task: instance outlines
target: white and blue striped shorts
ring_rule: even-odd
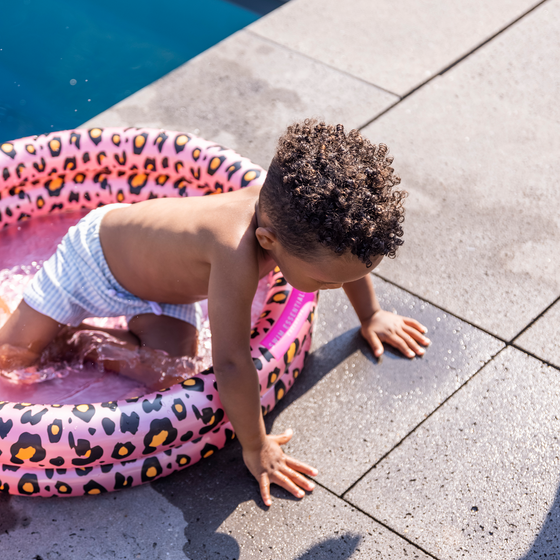
[[[151,313],[178,318],[195,326],[200,332],[201,320],[200,304],[176,304],[158,303],[140,299],[123,288],[114,277],[106,262],[99,239],[99,229],[102,218],[108,211],[126,205],[122,204],[110,204],[91,211],[74,226],[70,228],[55,252],[45,263],[25,289],[23,299],[30,307],[62,324],[77,326],[87,317],[110,317],[125,316],[129,319],[136,315]]]

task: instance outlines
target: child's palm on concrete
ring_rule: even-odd
[[[405,317],[383,310],[379,310],[371,317],[362,323],[361,333],[371,347],[376,357],[379,357],[383,352],[383,342],[389,344],[399,350],[407,357],[412,358],[416,355],[422,355],[426,352],[420,345],[429,346],[430,340],[422,334],[428,330],[415,319]]]
[[[271,506],[270,483],[278,484],[300,499],[305,495],[302,489],[309,491],[314,490],[314,484],[299,473],[315,476],[318,472],[313,468],[290,457],[283,452],[280,446],[288,442],[293,435],[291,430],[287,430],[281,435],[267,435],[261,449],[251,450],[243,450],[244,461],[247,467],[259,483],[262,498],[266,506]]]

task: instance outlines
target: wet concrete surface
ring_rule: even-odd
[[[89,497],[61,498],[31,498],[3,495],[0,504],[0,557],[13,560],[37,560],[112,559],[183,560],[184,533],[186,524],[180,510],[149,486],[141,486],[128,491],[97,496],[92,501]]]
[[[344,122],[349,128],[358,127],[397,101],[396,96],[338,70],[330,68],[298,53],[244,30],[237,33],[222,42],[218,47],[205,52],[152,85],[140,91],[88,122],[86,126],[144,126],[174,130],[186,130],[236,150],[266,168],[274,154],[277,139],[288,124],[303,118],[318,117],[331,122]]]
[[[184,553],[189,559],[208,560],[216,558],[244,560],[248,558],[305,560],[331,558],[374,559],[407,558],[423,560],[429,557],[320,486],[300,501],[278,487],[273,488],[273,505],[267,509],[258,497],[258,485],[240,461],[241,449],[238,443],[234,442],[212,458],[189,469],[153,484],[153,488],[173,505],[181,510],[188,523],[185,533]]]
[[[513,348],[507,348],[446,403],[346,495],[346,499],[401,534],[405,534],[437,558],[460,558],[465,552],[472,558],[515,560],[523,558],[556,558],[560,553],[560,519],[558,505],[558,485],[560,481],[560,372]]]

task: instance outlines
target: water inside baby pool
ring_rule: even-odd
[[[74,404],[115,400],[137,396],[147,393],[147,389],[133,380],[76,358],[64,361],[56,360],[48,348],[43,357],[41,367],[0,372],[0,399],[15,402]],[[58,244],[69,228],[77,223],[88,211],[54,214],[20,222],[0,231],[0,327],[19,304],[25,287],[42,265],[55,251]],[[178,358],[179,362],[171,359],[172,368],[176,366],[194,376],[211,365],[211,336],[207,314],[207,301],[202,301],[204,319],[198,342],[198,354],[195,359]],[[264,305],[268,286],[268,279],[264,278],[260,283],[252,307],[252,322],[256,322]],[[98,327],[127,328],[124,317],[111,318],[91,318],[84,322]]]

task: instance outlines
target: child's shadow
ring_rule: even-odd
[[[251,527],[263,524],[281,524],[287,512],[273,506],[268,512],[259,497],[258,485],[243,463],[240,444],[235,440],[212,457],[171,476],[152,483],[152,487],[172,504],[181,510],[187,525],[185,530],[186,544],[183,551],[187,557],[199,560],[216,557],[232,559],[239,559],[240,547],[234,537],[226,533],[247,533],[247,525]],[[357,328],[336,337],[308,356],[305,367],[305,372],[282,401],[266,418],[268,432],[280,412],[312,388],[325,375],[365,344],[357,333]],[[340,559],[350,557],[360,541],[360,535],[345,535],[337,538],[329,538],[311,548],[296,560],[305,560],[324,557],[325,552],[334,547]],[[296,499],[279,487],[272,486],[273,501],[285,503]],[[291,529],[286,528],[286,538],[290,538]],[[236,515],[231,514],[237,509],[241,511]],[[302,533],[307,530],[302,526]]]
[[[351,557],[362,540],[362,536],[350,533],[334,538],[328,538],[314,545],[305,552],[293,560],[313,560],[315,559],[322,560],[326,558],[336,558],[341,560],[345,560]]]
[[[538,558],[560,558],[560,488],[558,488],[555,500],[547,514],[544,523],[534,541],[529,551],[524,556],[519,558],[519,560],[532,560]]]
[[[388,347],[380,359],[375,358],[371,350],[359,332],[359,327],[351,328],[322,345],[309,354],[305,362],[305,366],[302,374],[291,389],[270,414],[265,417],[265,423],[269,432],[280,413],[309,391],[323,378],[353,354],[359,351],[364,357],[373,364],[378,364],[384,359],[406,359],[398,352]]]

